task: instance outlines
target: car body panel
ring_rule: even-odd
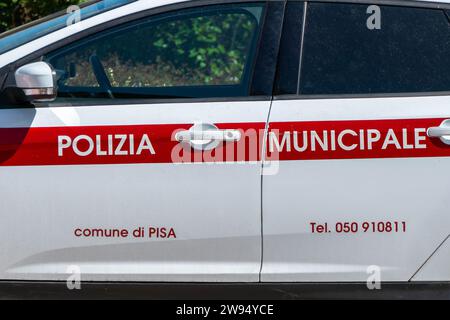
[[[174,128],[182,129],[203,120],[220,125],[242,127],[241,121],[248,121],[254,129],[263,128],[271,101],[225,103],[161,104],[152,105],[44,108],[30,109],[0,110],[1,125],[4,137],[19,136],[24,140],[13,145],[14,151],[4,149],[2,153],[1,182],[3,221],[0,234],[3,244],[0,256],[9,258],[1,259],[0,278],[28,280],[65,280],[68,267],[74,265],[80,267],[84,280],[103,281],[118,279],[127,281],[258,281],[261,258],[260,191],[260,162],[231,164],[202,161],[198,163],[175,163],[170,156]],[[68,149],[58,155],[58,135],[63,133],[70,136],[103,134],[101,150],[106,150],[106,135],[119,133],[136,134],[136,147],[142,131],[149,135],[155,154],[144,151],[142,162],[132,155],[93,157],[102,161],[93,164]],[[78,237],[73,234],[79,228],[113,228],[130,230],[127,238],[94,238]],[[148,227],[173,228],[177,238],[149,238]],[[133,238],[130,233],[138,227],[146,228],[146,237]],[[27,132],[21,135],[16,132],[24,128]],[[43,130],[50,130],[50,135],[42,134]],[[29,147],[30,153],[21,153]],[[4,166],[13,161],[12,166]]]
[[[318,145],[316,152],[308,151],[301,153],[283,151],[279,156],[287,161],[281,161],[276,175],[266,176],[263,185],[264,259],[262,281],[365,281],[368,277],[368,268],[373,265],[380,267],[382,281],[408,281],[424,262],[449,234],[448,227],[450,220],[446,210],[450,205],[446,193],[449,187],[449,181],[442,169],[449,160],[450,149],[438,140],[427,138],[427,147],[415,149],[389,147],[385,150],[378,148],[368,149],[360,144],[353,150],[322,151]],[[320,133],[324,130],[336,130],[336,135],[343,130],[378,129],[385,134],[391,127],[400,138],[406,128],[411,131],[417,128],[440,125],[443,119],[450,117],[449,96],[440,97],[335,99],[306,99],[273,101],[270,120],[270,130],[291,131],[316,130]],[[361,224],[366,221],[406,221],[407,232],[391,233],[373,233],[369,232],[337,233],[331,230],[337,222],[357,222]],[[329,233],[312,233],[311,222],[330,224]],[[414,137],[408,135],[410,144]],[[282,126],[287,120],[289,125]],[[427,129],[421,129],[423,135]]]

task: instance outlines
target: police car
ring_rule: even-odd
[[[95,1],[6,33],[0,36],[0,209],[0,280],[64,281],[74,273],[84,281],[141,282],[341,283],[352,282],[450,282],[450,161],[450,1],[361,1],[157,0],[151,1],[107,0]]]

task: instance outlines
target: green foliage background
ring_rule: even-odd
[[[87,0],[0,0],[0,33],[13,28],[37,19],[64,9],[71,5],[84,2]]]

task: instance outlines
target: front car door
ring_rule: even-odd
[[[80,271],[84,280],[135,281],[258,281],[261,262],[261,174],[259,134],[264,133],[270,105],[276,57],[265,46],[267,37],[281,32],[282,3],[228,1],[222,4],[200,6],[189,2],[132,17],[111,22],[75,36],[73,42],[43,50],[40,56],[54,67],[58,77],[59,95],[57,101],[30,108],[4,106],[0,112],[2,158],[0,172],[2,222],[0,228],[0,279],[65,280],[67,272]]]
[[[448,12],[433,4],[420,2],[392,1],[369,4],[291,1],[286,17],[292,19],[291,27],[284,30],[284,55],[292,57],[281,63],[276,97],[270,113],[268,151],[270,160],[280,160],[277,174],[264,175],[263,188],[264,256],[262,281],[366,281],[372,274],[380,281],[409,281],[450,234],[450,181],[447,168],[450,164],[450,150],[446,119],[450,119],[450,24]],[[441,267],[431,269],[442,273],[428,273],[419,280],[448,280],[449,258],[441,255]]]

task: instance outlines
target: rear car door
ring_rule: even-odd
[[[264,133],[271,101],[271,92],[275,70],[276,52],[267,50],[267,39],[281,32],[282,2],[268,5],[265,1],[242,2],[200,6],[190,2],[149,13],[136,19],[130,18],[75,37],[80,40],[42,52],[42,59],[52,65],[58,76],[59,95],[57,101],[30,108],[5,106],[0,110],[2,221],[0,228],[0,279],[65,280],[69,270],[80,270],[83,280],[129,281],[258,281],[261,262],[261,176],[259,133]]]
[[[448,121],[450,113],[450,28],[448,12],[435,5],[403,1],[388,5],[316,2],[303,3],[294,1],[289,4],[282,48],[276,98],[271,109],[268,144],[269,160],[280,163],[278,170],[264,176],[263,189],[264,253],[262,281],[366,281],[376,270],[380,281],[408,281],[447,238],[450,232],[449,164]],[[448,280],[444,274],[433,274],[433,280]],[[441,272],[450,266],[448,257],[442,261]],[[420,280],[432,280],[424,276]]]

